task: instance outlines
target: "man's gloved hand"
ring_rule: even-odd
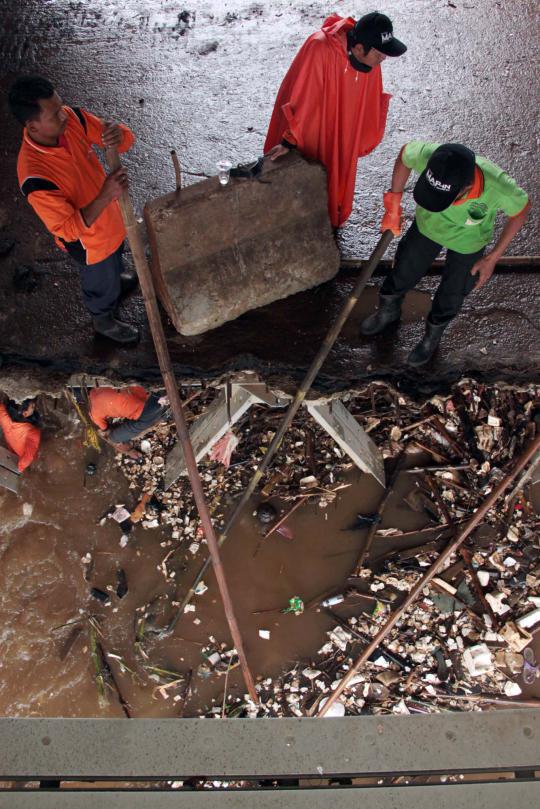
[[[394,236],[399,236],[401,232],[402,217],[403,211],[401,206],[402,192],[393,192],[389,191],[384,193],[383,197],[383,201],[385,209],[385,213],[382,220],[380,229],[382,233],[386,230],[391,230]]]

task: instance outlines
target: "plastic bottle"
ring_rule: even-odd
[[[344,594],[340,594],[326,599],[321,602],[321,607],[331,607],[343,602],[344,602],[345,598]]]

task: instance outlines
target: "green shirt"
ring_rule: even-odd
[[[488,160],[477,155],[476,164],[483,173],[483,190],[479,197],[453,205],[438,214],[428,211],[420,206],[416,207],[416,221],[418,228],[423,235],[447,248],[463,254],[477,252],[492,240],[496,216],[499,209],[511,217],[521,212],[528,202],[528,195],[506,172]],[[431,142],[411,141],[404,147],[401,157],[405,166],[419,173],[424,171],[431,155],[440,144]]]

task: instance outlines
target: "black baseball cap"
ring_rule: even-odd
[[[453,203],[462,190],[473,182],[475,170],[475,153],[467,147],[460,144],[449,143],[441,145],[433,152],[424,171],[420,176],[414,188],[413,196],[416,203],[427,210],[433,212],[443,211]]]
[[[396,57],[405,53],[407,49],[406,45],[394,37],[392,24],[389,18],[385,15],[378,12],[372,12],[365,15],[357,21],[351,33],[352,33],[355,44],[359,43],[370,48],[372,47],[390,57]]]

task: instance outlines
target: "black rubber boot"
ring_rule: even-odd
[[[129,294],[132,291],[137,288],[138,284],[138,278],[137,274],[134,270],[126,269],[120,274],[121,290],[120,297],[123,298]]]
[[[116,342],[123,344],[129,344],[138,341],[139,337],[139,333],[138,329],[115,318],[111,312],[107,314],[93,317],[93,325],[95,332]]]
[[[360,327],[361,333],[366,336],[372,336],[381,332],[392,323],[400,319],[403,295],[380,295],[380,301],[378,310],[363,321]]]
[[[426,363],[430,360],[437,348],[447,324],[436,325],[427,320],[425,334],[422,339],[409,354],[407,361],[409,365],[416,367],[420,366]]]

